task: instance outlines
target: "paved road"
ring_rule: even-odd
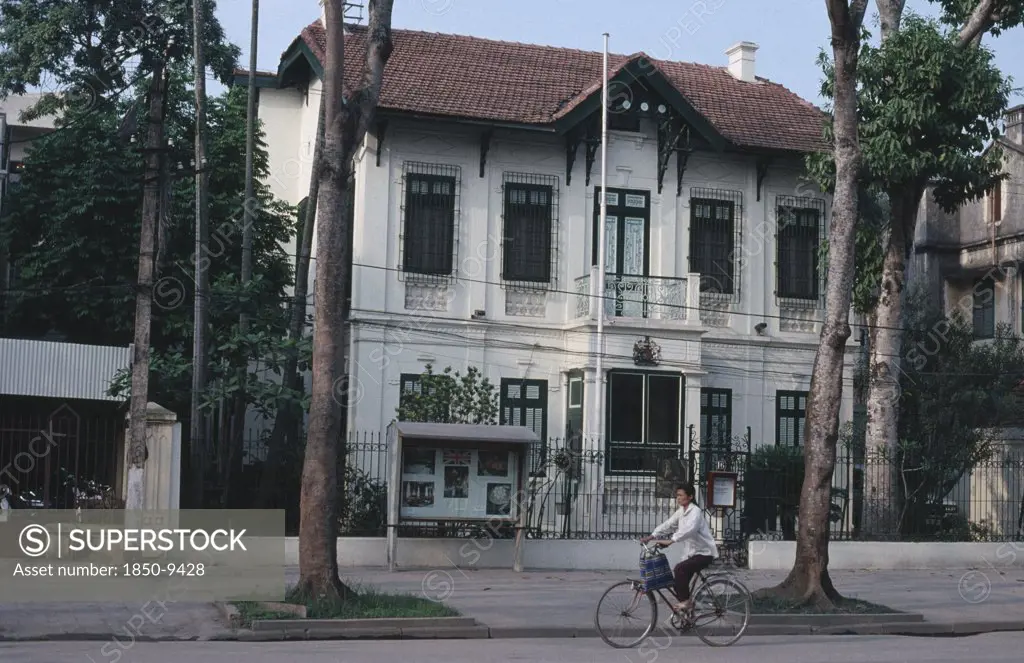
[[[279,663],[286,660],[301,663],[391,663],[399,661],[458,663],[495,663],[511,661],[574,663],[671,663],[682,660],[688,663],[792,663],[796,661],[846,663],[1019,663],[1024,636],[1004,633],[957,639],[881,637],[747,638],[727,649],[710,649],[693,638],[679,638],[677,642],[656,642],[637,650],[614,650],[595,639],[419,641],[288,643],[188,643],[126,644],[126,650],[109,650],[105,657],[101,652],[102,643],[41,643],[17,645],[0,644],[0,659],[5,663],[178,663],[184,659],[192,663]]]
[[[367,583],[385,591],[409,593],[444,602],[491,627],[551,626],[591,627],[597,601],[608,586],[628,575],[621,572],[585,571],[561,572],[530,571],[518,574],[508,570],[473,570],[453,566],[446,568],[398,571],[392,574],[379,569],[342,569],[343,577],[357,583]],[[1024,619],[1024,569],[1019,566],[998,571],[988,569],[969,571],[834,571],[832,577],[837,589],[845,596],[881,603],[898,610],[921,613],[927,621],[951,623]],[[752,590],[775,585],[786,576],[780,572],[736,570],[735,574]]]

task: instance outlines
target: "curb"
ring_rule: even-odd
[[[550,639],[599,638],[594,627],[490,627],[474,623],[473,625],[378,627],[327,624],[317,627],[246,630],[201,636],[176,637],[172,636],[137,636],[134,641],[147,643],[168,642],[213,641],[262,642],[308,640],[499,639]],[[744,636],[805,636],[876,635],[934,637],[967,637],[986,633],[1024,631],[1024,621],[988,621],[951,623],[902,621],[821,626],[790,624],[750,624]],[[108,641],[116,635],[109,633],[61,633],[24,637],[0,636],[0,642],[86,641]],[[692,631],[679,634],[662,625],[650,637],[697,637]]]

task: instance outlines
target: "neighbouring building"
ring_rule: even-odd
[[[931,195],[926,195],[921,204],[908,280],[925,287],[929,300],[942,303],[948,315],[959,310],[971,323],[978,343],[992,342],[1000,325],[1006,325],[1012,334],[1024,334],[1024,274],[1020,268],[1024,257],[1024,105],[1018,105],[1005,112],[1003,135],[988,146],[987,150],[997,150],[1002,156],[1004,178],[981,198],[964,204],[950,214],[942,210]],[[982,463],[982,470],[965,477],[946,499],[967,515],[972,523],[987,522],[994,536],[1018,536],[1024,526],[1024,476],[1019,469],[1024,449],[1024,419],[1023,415],[1014,425],[990,431],[996,444],[994,456]],[[929,345],[941,342],[943,331],[936,329]]]
[[[0,219],[4,213],[4,203],[10,192],[19,185],[24,160],[33,140],[52,131],[54,127],[54,117],[49,115],[27,121],[22,119],[22,113],[39,102],[43,95],[39,93],[34,94],[12,95],[0,101]],[[16,280],[15,269],[9,263],[9,256],[4,248],[0,246],[0,316],[6,312],[3,294]]]
[[[965,204],[952,213],[945,213],[929,195],[923,200],[915,237],[915,257],[911,264],[915,278],[922,280],[936,301],[943,301],[947,310],[961,309],[973,322],[976,338],[993,339],[998,324],[1007,324],[1014,333],[1020,334],[1024,329],[1024,281],[1019,266],[1024,257],[1024,104],[1008,110],[1005,115],[1003,135],[986,149],[1001,151],[1006,179],[998,183],[982,198]]]
[[[543,440],[580,436],[586,449],[601,453],[604,468],[596,483],[611,513],[618,485],[654,480],[659,461],[751,433],[753,446],[802,444],[812,366],[824,312],[824,268],[819,255],[831,215],[831,198],[803,179],[805,155],[830,147],[822,140],[823,113],[814,105],[756,73],[756,44],[741,41],[728,49],[722,66],[659,60],[642,53],[610,56],[606,277],[604,293],[597,293],[602,73],[602,53],[446,34],[393,30],[394,51],[386,66],[379,110],[355,163],[354,252],[348,430],[383,430],[394,417],[402,390],[415,390],[425,366],[480,369],[500,390],[501,422],[531,426]],[[259,73],[259,114],[268,144],[272,193],[295,205],[307,196],[320,95],[326,31],[319,20],[306,27],[282,56],[277,73]],[[357,83],[366,43],[366,26],[348,26],[346,82]],[[841,420],[852,419],[856,334],[848,350]],[[604,301],[604,349],[597,347],[597,318]]]

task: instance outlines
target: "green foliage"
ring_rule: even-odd
[[[882,47],[864,46],[859,67],[860,93],[860,131],[865,167],[870,177],[890,192],[934,183],[937,202],[950,212],[964,202],[984,194],[998,178],[1001,166],[997,152],[981,154],[987,142],[999,137],[998,125],[1013,89],[993,63],[994,55],[986,48],[959,48],[954,34],[944,32],[938,22],[907,13],[900,31],[892,35]]]
[[[495,424],[499,410],[499,397],[495,386],[474,367],[470,366],[464,376],[447,366],[441,374],[434,374],[432,364],[427,364],[420,378],[418,391],[401,393],[399,406],[396,410],[398,419],[404,421],[443,423]]]
[[[275,199],[260,181],[270,176],[265,144],[259,135],[255,157],[256,190],[253,280],[244,289],[239,281],[243,222],[246,90],[237,88],[210,100],[208,158],[211,165],[209,195],[210,244],[208,254],[194,260],[194,178],[188,175],[170,180],[169,206],[163,219],[152,321],[151,399],[180,412],[187,412],[190,392],[194,272],[197,261],[207,272],[211,285],[208,337],[211,341],[207,406],[242,389],[240,367],[255,359],[262,364],[263,374],[248,374],[247,399],[263,412],[271,412],[282,387],[266,374],[281,374],[287,341],[286,287],[293,281],[290,259],[281,246],[296,230],[295,209]],[[5,335],[37,338],[53,330],[71,342],[126,345],[132,341],[142,194],[139,156],[131,143],[117,139],[118,118],[114,112],[101,109],[82,115],[72,126],[38,139],[26,158],[22,186],[9,197],[9,212],[1,236],[20,271],[4,330]],[[177,145],[192,146],[195,103],[183,75],[176,75],[169,86],[168,132]],[[127,397],[130,375],[118,374],[111,391],[117,396]],[[243,337],[238,330],[238,317],[244,307],[251,315],[250,331]],[[309,339],[299,341],[302,368],[309,365]],[[285,389],[283,397],[305,403],[305,395]]]
[[[347,464],[343,481],[344,493],[339,495],[339,529],[342,534],[352,536],[382,536],[386,535],[387,511],[387,487],[385,483],[359,468]]]
[[[890,220],[890,205],[899,202],[915,210],[925,186],[932,185],[936,201],[947,211],[984,194],[1000,177],[1001,163],[998,151],[983,152],[986,142],[999,136],[997,125],[1008,102],[1011,85],[994,65],[992,53],[984,48],[958,48],[956,36],[936,22],[905,12],[900,31],[891,35],[881,47],[870,44],[870,34],[864,29],[858,67],[858,130],[862,151],[861,174],[861,216],[856,235],[856,268],[854,306],[862,314],[876,307],[884,254],[884,232]],[[806,165],[811,179],[825,190],[834,188],[835,169],[832,153],[809,155]],[[823,73],[822,96],[831,101],[834,90],[834,66],[824,50],[817,59]],[[825,138],[832,139],[831,116],[826,119]]]
[[[28,117],[41,113],[81,113],[98,104],[110,108],[106,104],[151,73],[157,60],[171,65],[190,62],[192,50],[192,2],[187,0],[0,0],[0,93],[24,93],[29,88],[41,89],[47,94]],[[223,29],[216,17],[215,0],[204,0],[206,8],[205,40],[207,65],[221,82],[228,83],[241,50],[227,41]]]
[[[1024,4],[1018,0],[995,0],[994,7],[998,14],[998,19],[993,24],[988,32],[994,36],[998,36],[1006,30],[1024,24]],[[931,0],[942,8],[941,20],[945,24],[958,29],[965,25],[978,4],[978,0]]]
[[[1024,377],[1024,341],[1010,334],[1008,326],[1000,326],[993,342],[976,343],[970,324],[959,315],[948,318],[915,289],[907,298],[906,336],[903,353],[898,446],[894,460],[900,473],[905,515],[903,521],[904,529],[920,531],[930,505],[940,503],[966,472],[991,456],[992,448],[987,429],[1011,424],[1018,418],[1019,406],[1015,390]]]
[[[984,48],[959,48],[954,34],[944,30],[938,22],[906,12],[899,32],[893,34],[881,47],[870,44],[866,30],[858,64],[858,97],[859,135],[862,151],[862,180],[866,186],[876,186],[889,194],[934,183],[936,200],[948,211],[985,193],[998,179],[1000,160],[996,153],[981,154],[987,142],[999,136],[998,124],[1013,88],[994,65],[992,52]],[[808,156],[808,168],[813,179],[826,190],[833,188],[834,165],[831,153]],[[828,56],[823,50],[817,58],[824,75],[821,91],[826,98],[832,100],[834,68]],[[826,137],[831,139],[831,117],[826,121]]]

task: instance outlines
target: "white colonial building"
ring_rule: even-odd
[[[654,473],[657,458],[676,454],[711,435],[722,439],[752,433],[753,445],[801,443],[807,394],[823,313],[824,270],[818,256],[831,214],[830,198],[802,179],[804,155],[824,149],[821,111],[782,86],[755,75],[755,44],[740,42],[728,50],[724,67],[658,60],[643,54],[611,56],[605,293],[595,292],[600,188],[602,53],[396,29],[375,123],[356,159],[351,370],[354,385],[347,419],[350,431],[383,430],[395,417],[401,390],[412,389],[427,364],[462,371],[473,365],[500,388],[503,422],[532,426],[543,439],[580,433],[606,455],[606,475]],[[319,20],[306,28],[283,55],[278,72],[259,75],[259,114],[267,137],[274,195],[296,205],[307,195],[320,94],[325,33]],[[366,27],[351,25],[346,46],[349,83],[357,82],[365,49]],[[852,374],[856,343],[850,343],[841,420],[852,418]],[[598,346],[597,322],[604,301],[604,349]]]

